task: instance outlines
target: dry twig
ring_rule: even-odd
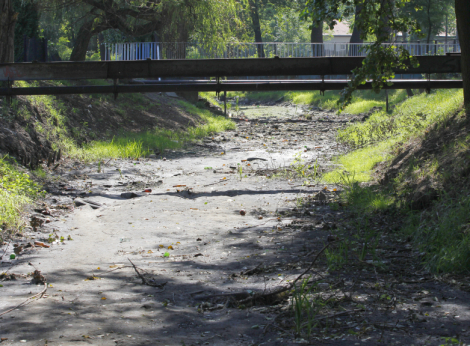
[[[142,281],[143,284],[146,285],[163,289],[167,282],[162,283],[160,284],[150,283],[139,271],[132,261],[128,258],[129,261],[132,265],[135,271],[139,277]]]
[[[40,292],[37,294],[30,297],[23,302],[12,308],[2,313],[0,313],[0,316],[4,315],[24,305],[26,305],[32,302],[32,299],[38,298],[38,299],[42,298],[45,293],[47,290],[47,284],[45,281],[44,285],[44,289]]]

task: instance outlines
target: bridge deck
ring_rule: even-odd
[[[259,76],[344,75],[350,74],[353,69],[362,65],[364,57],[322,57],[320,58],[295,58],[283,59],[279,58],[267,59],[221,59],[199,60],[160,60],[128,61],[98,62],[63,62],[41,63],[18,63],[0,64],[0,81],[25,80],[49,80],[94,79],[150,78],[167,77],[222,77]],[[461,73],[460,56],[424,56],[418,57],[419,67],[406,70],[395,70],[396,73],[418,74],[443,73]]]

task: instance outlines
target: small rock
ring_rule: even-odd
[[[88,204],[84,201],[78,198],[77,197],[74,201],[75,206],[78,207],[83,206]]]
[[[131,199],[132,198],[139,197],[139,195],[133,192],[124,192],[126,193],[121,193],[121,198]]]

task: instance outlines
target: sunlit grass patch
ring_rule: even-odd
[[[0,157],[0,228],[4,231],[8,229],[18,229],[22,224],[21,217],[24,207],[40,195],[40,188],[30,177],[27,173],[20,172],[14,163],[10,161],[8,156]]]
[[[328,182],[337,183],[342,181],[344,174],[349,175],[353,181],[360,182],[366,182],[371,180],[371,172],[376,165],[390,157],[389,151],[396,141],[392,140],[382,142],[377,145],[356,150],[342,156],[336,158],[335,162],[342,165],[342,167],[334,170],[323,175],[323,181]]]
[[[302,105],[312,105],[321,107],[327,110],[339,108],[337,102],[340,97],[340,91],[327,91],[322,95],[317,91],[264,91],[262,92],[228,92],[226,97],[232,98],[237,96],[241,98],[246,98],[253,102],[258,102],[289,101],[295,104]],[[385,109],[386,102],[385,99],[385,90],[378,93],[367,90],[365,91],[356,91],[351,104],[345,108],[344,113],[354,114],[365,113],[374,107],[381,107]],[[406,99],[406,92],[403,90],[389,90],[389,102],[390,106],[396,105]],[[215,92],[204,92],[199,94],[210,102],[218,106],[224,104],[217,101]]]
[[[461,108],[463,100],[463,94],[461,90],[439,90],[429,95],[425,94],[421,94],[408,99],[400,104],[393,110],[392,114],[388,114],[382,111],[374,114],[365,122],[352,125],[338,132],[338,141],[354,146],[362,146],[374,142],[384,140],[391,137],[406,139],[421,132],[430,125],[436,123],[443,123]]]
[[[156,128],[145,132],[137,133],[130,132],[121,134],[108,141],[94,141],[79,148],[71,141],[63,142],[67,153],[72,157],[86,161],[93,161],[108,158],[137,158],[146,156],[151,153],[155,152],[157,153],[162,152],[166,149],[178,149],[183,147],[190,142],[210,135],[219,132],[235,129],[236,125],[233,121],[221,116],[216,116],[207,110],[201,109],[190,103],[183,101],[178,101],[179,105],[191,114],[199,116],[202,121],[198,126],[192,127],[188,127],[185,131],[181,130],[173,130]]]

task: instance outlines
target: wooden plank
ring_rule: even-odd
[[[72,94],[88,94],[119,93],[160,92],[216,91],[261,91],[284,90],[340,90],[347,86],[348,80],[317,81],[303,82],[298,81],[278,83],[279,82],[269,82],[255,81],[244,83],[231,83],[229,82],[221,84],[214,83],[178,84],[159,84],[129,85],[85,86],[63,87],[45,87],[7,88],[0,88],[0,95],[5,95],[9,96],[18,95],[49,95]],[[424,89],[428,88],[435,89],[441,89],[462,88],[464,83],[460,80],[396,80],[391,86],[386,85],[383,89]],[[369,82],[358,87],[364,90],[372,89],[372,84]]]
[[[351,74],[351,70],[361,65],[364,58],[360,57],[321,57],[323,58],[249,59],[218,59],[196,60],[159,60],[96,62],[64,62],[42,63],[22,63],[0,64],[0,81],[11,80],[58,80],[81,79],[111,79],[136,78],[181,77],[269,76],[324,75],[344,75]],[[415,74],[428,73],[461,73],[460,56],[423,56],[418,58],[421,66],[404,71],[395,71],[399,73]]]

